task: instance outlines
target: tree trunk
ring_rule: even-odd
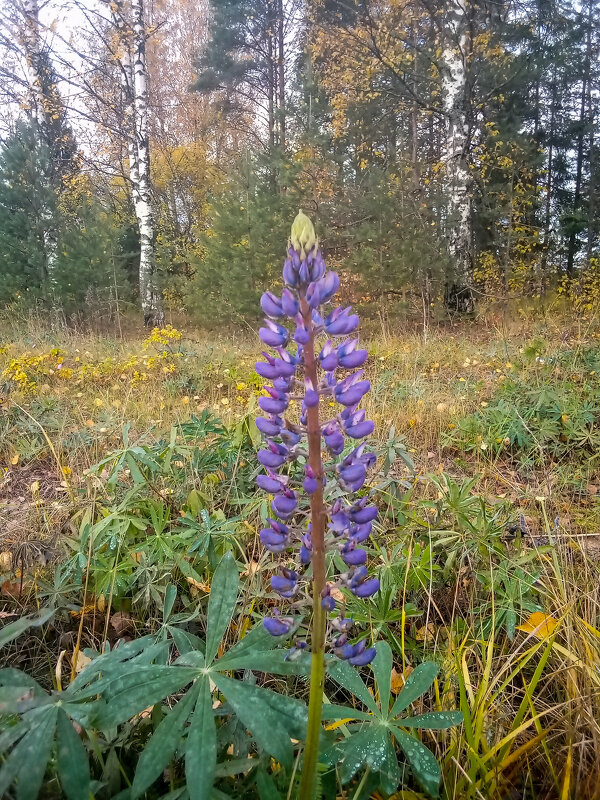
[[[577,136],[575,180],[571,229],[568,240],[567,255],[567,265],[566,270],[569,277],[573,277],[575,257],[578,249],[578,231],[579,227],[578,216],[582,202],[582,189],[585,141],[587,122],[586,110],[588,95],[588,87],[590,80],[591,52],[592,4],[590,1],[586,32],[586,53],[583,66],[582,85],[580,100],[579,124]]]
[[[135,139],[137,148],[138,198],[136,213],[138,221],[140,244],[139,287],[145,325],[161,324],[163,320],[162,306],[159,287],[157,287],[155,261],[155,235],[152,205],[150,173],[148,77],[146,61],[146,33],[144,0],[131,0],[133,23],[133,87],[135,115]]]
[[[447,193],[447,245],[451,263],[452,275],[447,279],[445,298],[448,307],[459,312],[471,312],[474,308],[472,292],[470,287],[472,267],[472,222],[471,191],[472,181],[468,159],[469,140],[467,67],[468,19],[466,0],[450,0],[447,4],[441,67],[443,106],[446,124],[446,136],[444,158],[446,169]]]

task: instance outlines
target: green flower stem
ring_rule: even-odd
[[[311,672],[308,723],[299,795],[300,800],[313,800],[319,751],[325,669],[324,652],[326,628],[326,614],[321,605],[321,593],[326,584],[325,530],[327,514],[323,498],[323,480],[324,474],[321,453],[321,433],[319,411],[319,403],[315,407],[307,409],[308,462],[314,471],[319,486],[310,498],[311,516],[312,564],[313,574],[313,612],[311,630]],[[317,364],[315,355],[314,336],[311,311],[304,297],[300,297],[300,308],[305,326],[310,333],[310,337],[304,349],[305,367],[306,377],[311,380],[314,388],[318,386]]]

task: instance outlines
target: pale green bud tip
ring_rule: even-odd
[[[310,219],[300,210],[292,225],[290,239],[292,245],[295,250],[304,253],[312,250],[317,242],[317,238],[315,232],[314,227]]]

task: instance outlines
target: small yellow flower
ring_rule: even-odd
[[[223,397],[222,399],[221,397],[221,402],[223,405],[227,405],[229,404],[229,400],[227,397]]]
[[[182,404],[186,405],[189,404],[189,398],[188,396],[184,396],[181,401],[182,403]]]
[[[99,408],[103,406],[103,400],[100,398],[95,398],[94,403],[95,406]]]

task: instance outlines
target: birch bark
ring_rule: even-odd
[[[148,92],[148,73],[146,59],[146,26],[144,0],[131,0],[130,8],[126,9],[123,3],[110,3],[111,10],[119,42],[119,64],[123,97],[123,128],[127,146],[132,197],[140,241],[140,253],[138,279],[140,300],[144,317],[144,323],[148,326],[162,324],[163,318],[161,296],[156,280],[155,245],[155,234],[150,171],[150,145],[149,141],[150,115]]]
[[[155,236],[151,191],[150,168],[148,75],[146,59],[146,28],[144,0],[132,0],[133,34],[133,88],[135,115],[135,139],[137,150],[137,167],[138,195],[136,207],[140,240],[140,254],[139,279],[140,297],[146,326],[162,323],[162,312],[159,290],[156,283],[155,254],[154,250]]]
[[[472,180],[469,164],[468,152],[470,136],[468,106],[469,101],[467,80],[469,32],[467,5],[466,0],[448,0],[444,28],[444,39],[441,63],[443,106],[446,124],[445,150],[443,158],[445,163],[448,196],[447,203],[447,244],[453,272],[446,285],[446,304],[453,309],[462,312],[471,312],[474,306],[470,285],[472,268],[472,211],[471,196]]]

